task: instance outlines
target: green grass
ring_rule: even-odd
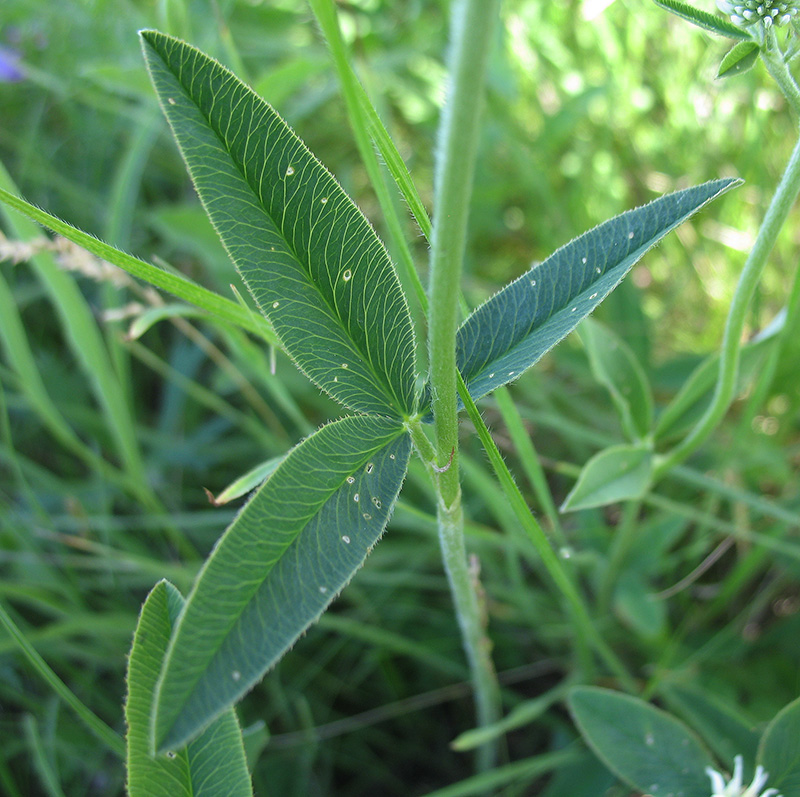
[[[124,768],[116,740],[124,734],[125,665],[141,603],[163,576],[186,594],[201,563],[235,512],[206,501],[251,468],[283,453],[338,411],[284,356],[218,320],[165,315],[132,343],[127,324],[155,301],[142,287],[94,278],[92,259],[44,249],[0,270],[0,605],[44,665],[6,630],[0,632],[0,793],[123,795]],[[648,3],[618,0],[592,20],[582,14],[591,3],[505,2],[490,65],[463,284],[470,308],[580,232],[664,192],[724,176],[741,176],[746,183],[663,241],[595,314],[629,344],[653,387],[658,414],[683,385],[696,364],[717,350],[735,282],[794,142],[796,123],[762,66],[726,82],[713,80],[726,45]],[[752,382],[709,442],[639,502],[557,516],[581,466],[600,449],[625,440],[613,403],[594,376],[577,336],[571,336],[517,382],[479,406],[505,464],[591,610],[595,629],[633,678],[636,689],[693,723],[668,697],[670,686],[704,690],[759,729],[798,693],[800,544],[798,321],[796,310],[779,344],[756,357]],[[271,101],[362,207],[398,263],[414,262],[426,283],[427,243],[390,185],[397,216],[385,221],[369,182],[377,164],[361,160],[334,68],[306,4],[85,2],[5,1],[0,46],[21,51],[27,80],[0,86],[0,160],[24,197],[147,261],[155,258],[237,303],[228,286],[237,279],[202,213],[146,78],[135,31],[146,26],[170,30],[220,59]],[[257,793],[287,795],[480,794],[489,781],[457,784],[473,776],[472,754],[449,747],[474,721],[466,667],[436,538],[436,502],[419,464],[413,461],[404,492],[384,539],[336,603],[238,708]],[[564,684],[585,657],[569,615],[496,483],[472,422],[463,416],[459,434],[468,551],[478,557],[505,716]],[[353,65],[407,165],[429,213],[447,25],[444,3],[367,0],[337,7]],[[505,794],[626,795],[584,747],[559,698],[507,732],[494,785]],[[764,327],[796,291],[796,215],[792,215],[767,265],[747,326],[748,335]],[[3,207],[0,226],[11,241],[34,233]]]

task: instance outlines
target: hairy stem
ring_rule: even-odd
[[[468,214],[479,133],[479,122],[491,40],[497,15],[498,0],[459,0],[452,8],[449,84],[439,132],[439,147],[435,180],[433,227],[431,243],[429,294],[430,304],[429,324],[430,372],[435,438],[435,462],[430,464],[438,494],[438,527],[443,558],[466,653],[470,665],[479,727],[489,725],[499,717],[499,692],[481,616],[476,580],[470,572],[465,548],[458,461],[456,338],[462,264],[465,249]],[[496,760],[496,745],[488,743],[478,749],[478,769],[490,769]],[[422,429],[418,429],[414,439],[424,446]]]
[[[800,140],[798,140],[782,178],[774,194],[753,247],[744,265],[728,314],[721,347],[718,376],[712,401],[699,421],[686,438],[672,450],[656,458],[654,474],[658,479],[688,457],[709,437],[726,413],[735,396],[742,340],[748,309],[778,235],[800,191]],[[779,85],[794,109],[800,111],[800,91],[781,59],[767,54],[764,59],[774,77],[780,76]]]

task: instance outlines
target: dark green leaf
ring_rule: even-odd
[[[745,763],[746,778],[752,777],[759,740],[759,736],[752,724],[743,717],[738,706],[729,704],[706,688],[687,685],[669,685],[660,688],[659,692],[664,698],[670,708],[701,734],[711,748],[729,770],[733,769],[735,755],[742,755]]]
[[[140,35],[152,80],[202,201],[223,242],[258,305],[299,367],[331,396],[356,410],[405,417],[413,411],[415,398],[414,338],[408,308],[389,256],[370,225],[336,181],[268,104],[217,62],[182,41],[147,30]]]
[[[653,797],[699,797],[709,794],[710,788],[705,769],[715,764],[696,736],[677,719],[635,697],[596,687],[576,687],[571,693],[568,701],[571,712],[582,735],[597,756],[617,775],[636,789]]]
[[[610,447],[593,456],[584,466],[576,483],[561,506],[561,512],[572,511],[606,505],[610,503],[641,498],[646,492],[650,485],[652,473],[652,452],[646,445],[619,445]]]
[[[759,45],[753,41],[744,41],[736,44],[724,57],[721,63],[718,71],[717,78],[722,78],[737,75],[747,71],[753,67],[757,60],[760,50]]]
[[[758,756],[758,762],[769,774],[768,786],[780,790],[784,797],[797,797],[800,793],[800,697],[783,708],[770,723],[761,740]]]
[[[609,392],[616,407],[627,435],[633,440],[644,438],[650,433],[653,419],[653,400],[648,381],[643,369],[626,343],[609,328],[587,317],[580,328],[580,334],[588,355],[594,376]]]
[[[458,331],[457,346],[458,366],[473,398],[477,399],[503,384],[515,379],[562,339],[607,296],[641,257],[665,235],[708,203],[741,181],[722,179],[666,195],[640,208],[621,214],[568,243],[542,263],[534,267],[491,298],[468,317]]]
[[[751,40],[750,34],[727,19],[693,7],[678,0],[653,0],[661,7],[702,28],[717,34],[730,38],[742,40]]]
[[[326,425],[292,450],[228,528],[199,575],[171,643],[160,682],[155,719],[155,745],[159,751],[179,747],[205,727],[212,719],[247,692],[317,618],[349,581],[383,531],[405,475],[410,451],[409,436],[396,420],[372,416],[354,416]]]
[[[243,797],[253,795],[240,730],[233,708],[226,711],[184,750],[171,757],[152,758],[150,748],[151,713],[156,684],[174,625],[184,605],[184,599],[170,583],[162,580],[154,587],[143,606],[135,634],[128,667],[128,696],[125,709],[127,725],[128,767],[128,794],[132,797]]]
[[[706,358],[694,369],[670,403],[658,418],[655,430],[655,439],[659,440],[678,435],[692,425],[702,414],[712,398],[712,391],[716,384],[719,368],[719,354],[715,353]],[[741,392],[757,371],[769,347],[774,345],[773,333],[742,345],[740,363],[737,378],[737,392]]]
[[[652,640],[663,632],[665,628],[667,615],[665,602],[654,595],[650,586],[641,573],[634,571],[628,571],[622,575],[614,593],[614,610],[621,619],[642,638],[646,640]]]

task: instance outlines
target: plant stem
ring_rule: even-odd
[[[491,645],[485,633],[485,616],[478,597],[477,578],[471,573],[468,565],[464,537],[464,521],[459,492],[456,500],[446,507],[439,496],[437,511],[438,531],[443,560],[470,669],[475,698],[478,727],[488,727],[499,719],[500,692],[490,653]],[[435,450],[418,419],[408,425],[414,445],[438,491],[443,474],[435,470]],[[496,757],[496,740],[490,740],[478,749],[478,770],[485,771],[493,767]]]
[[[439,134],[439,149],[436,169],[432,240],[431,245],[429,294],[430,302],[430,352],[432,399],[438,466],[446,465],[455,449],[452,465],[440,478],[440,496],[446,507],[450,507],[459,495],[456,360],[455,338],[458,322],[458,300],[463,257],[465,250],[468,213],[479,133],[479,121],[489,49],[497,11],[497,0],[460,0],[452,8],[450,74],[447,100],[443,111]]]
[[[712,433],[726,413],[735,395],[742,337],[746,321],[748,308],[761,277],[768,257],[780,231],[800,191],[800,140],[798,140],[785,171],[770,204],[753,247],[744,265],[730,308],[724,332],[720,355],[719,372],[713,398],[704,414],[686,438],[672,450],[656,458],[654,472],[655,479],[661,477],[692,454]],[[800,102],[800,94],[792,79],[792,84]]]
[[[456,341],[462,263],[466,246],[467,223],[479,134],[479,123],[489,54],[498,7],[498,0],[461,0],[452,6],[449,85],[439,131],[439,148],[435,175],[434,220],[431,244],[429,292],[430,306],[429,324],[430,376],[434,420],[436,469],[433,475],[438,497],[437,517],[443,558],[466,653],[470,665],[479,727],[489,725],[499,717],[499,691],[490,655],[490,646],[484,631],[477,591],[466,557],[458,462],[458,443]],[[492,768],[496,759],[496,744],[488,743],[478,748],[477,767],[483,771]],[[430,445],[418,422],[414,442],[422,446]],[[428,458],[429,474],[435,464]]]

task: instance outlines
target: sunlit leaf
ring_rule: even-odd
[[[728,77],[744,73],[753,67],[757,60],[760,50],[759,45],[753,41],[744,41],[736,44],[724,57],[720,65],[717,76],[719,78]]]
[[[706,30],[730,38],[744,40],[751,39],[750,33],[738,27],[727,18],[715,15],[689,5],[678,0],[653,0],[657,5]]]

